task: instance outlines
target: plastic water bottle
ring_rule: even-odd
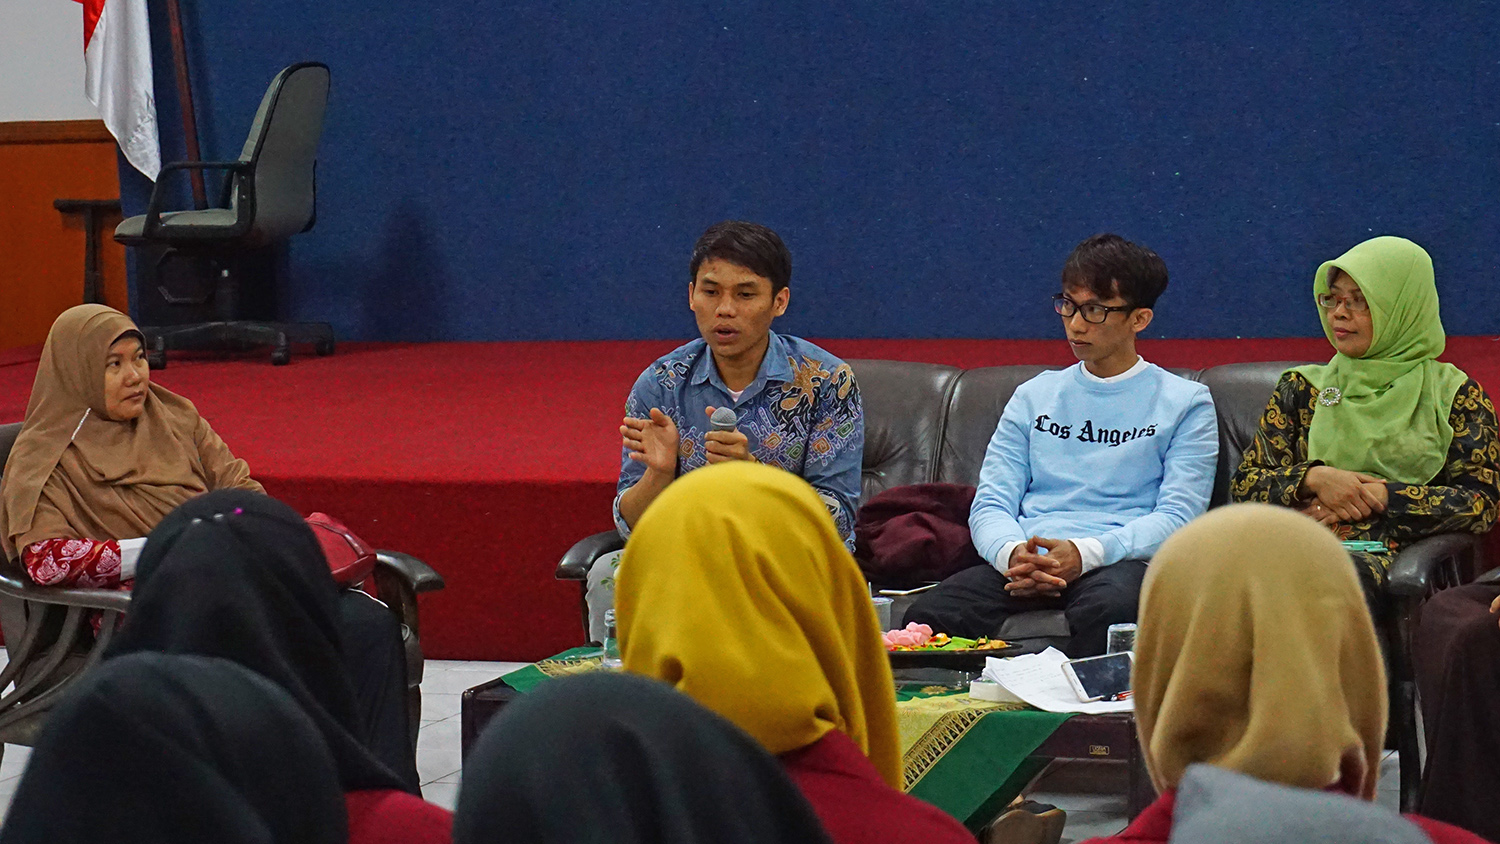
[[[605,610],[604,618],[606,629],[606,633],[601,660],[601,667],[607,670],[619,670],[623,668],[623,662],[620,654],[617,637],[615,609]]]
[[[1111,624],[1107,629],[1107,654],[1113,654],[1128,651],[1133,651],[1137,634],[1137,625],[1133,623]]]

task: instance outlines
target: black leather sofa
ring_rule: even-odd
[[[863,397],[866,429],[861,501],[898,485],[929,482],[976,485],[986,446],[1015,388],[1051,366],[1019,365],[963,369],[944,365],[880,360],[850,360]],[[1387,588],[1387,604],[1377,622],[1390,668],[1391,716],[1388,746],[1400,751],[1402,810],[1413,810],[1421,771],[1415,685],[1411,661],[1411,635],[1422,601],[1435,590],[1472,581],[1481,572],[1480,536],[1451,534],[1427,538],[1408,547],[1393,561]],[[1267,402],[1282,371],[1301,362],[1255,362],[1172,372],[1209,386],[1217,410],[1220,441],[1218,468],[1210,506],[1227,503],[1229,482],[1245,448],[1254,437]],[[583,539],[566,553],[555,574],[559,580],[583,581],[595,558],[624,545],[612,530]]]

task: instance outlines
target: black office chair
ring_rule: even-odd
[[[315,182],[316,152],[322,129],[330,78],[327,65],[306,61],[286,68],[273,79],[261,102],[239,159],[230,162],[173,162],[162,169],[145,214],[124,219],[115,230],[115,240],[129,246],[165,246],[156,268],[175,256],[207,258],[216,273],[210,292],[201,297],[180,297],[163,288],[161,292],[171,304],[212,305],[216,321],[174,326],[142,326],[151,367],[164,368],[167,348],[207,348],[241,350],[259,345],[271,345],[273,364],[289,363],[291,342],[312,343],[318,355],[332,354],[336,343],[329,324],[237,321],[238,281],[227,259],[237,252],[262,247],[311,229],[315,222]],[[185,170],[226,170],[220,207],[186,211],[162,211],[167,174]]]

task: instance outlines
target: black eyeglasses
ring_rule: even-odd
[[[1079,305],[1063,294],[1057,294],[1052,297],[1055,312],[1068,319],[1076,313],[1081,312],[1085,321],[1094,324],[1103,324],[1107,319],[1109,314],[1113,312],[1128,312],[1134,310],[1136,306],[1107,306],[1094,303]]]

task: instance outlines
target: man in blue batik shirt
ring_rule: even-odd
[[[625,538],[649,505],[677,476],[706,465],[731,460],[750,460],[781,467],[807,480],[821,496],[846,544],[852,548],[854,519],[859,496],[864,433],[860,395],[850,366],[808,341],[771,332],[771,323],[787,311],[792,259],[776,232],[754,223],[729,221],[711,226],[695,244],[690,264],[689,304],[702,336],[657,360],[639,376],[628,398],[622,431],[622,465],[613,512],[618,531]],[[613,604],[613,574],[620,556],[602,556],[590,570],[588,596],[591,634],[596,641],[604,640],[603,613]],[[737,429],[729,432],[712,431],[709,416],[719,407],[730,407],[738,417]]]

